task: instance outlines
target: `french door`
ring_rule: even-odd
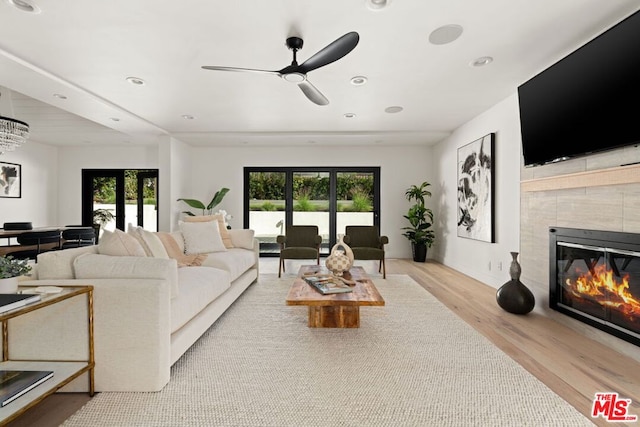
[[[131,223],[153,232],[158,231],[158,170],[106,169],[82,169],[82,224],[87,226],[94,225],[94,213],[98,210],[106,211],[112,214],[114,218],[103,224],[103,228],[111,231],[115,229],[125,230],[126,224]]]
[[[253,229],[260,244],[260,254],[266,256],[279,254],[279,249],[276,240],[276,236],[284,233],[287,225],[317,225],[322,239],[321,254],[327,255],[337,240],[337,235],[344,234],[346,225],[380,225],[379,197],[380,193],[380,167],[245,167],[244,172],[244,227]]]

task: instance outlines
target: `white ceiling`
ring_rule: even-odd
[[[176,1],[156,0],[29,0],[42,10],[37,15],[13,8],[9,0],[0,0],[0,85],[13,90],[13,116],[32,125],[32,140],[53,145],[104,144],[146,144],[158,142],[158,136],[169,135],[193,145],[288,145],[315,142],[321,144],[434,144],[448,135],[451,131],[517,91],[517,86],[611,26],[638,10],[638,0],[446,0],[391,0],[387,8],[375,11],[366,7],[366,0],[243,0],[223,1],[201,0]],[[285,38],[295,35],[305,40],[297,58],[300,63],[350,30],[360,33],[360,42],[352,52],[336,62],[308,73],[308,79],[331,101],[326,107],[312,104],[298,88],[273,75],[202,70],[201,65],[211,65],[278,70],[291,63],[292,55],[285,45]],[[429,42],[430,32],[449,23],[463,26],[463,34],[452,43],[437,46]],[[490,55],[495,61],[483,67],[471,67],[471,60]],[[352,86],[350,78],[361,74],[369,79],[365,86]],[[125,80],[131,75],[145,80],[145,86],[135,86]],[[384,112],[388,106],[403,106],[403,112],[392,114]],[[356,113],[356,118],[346,119],[344,113]],[[66,95],[65,100],[53,97],[54,93]]]

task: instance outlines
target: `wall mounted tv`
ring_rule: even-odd
[[[632,15],[518,87],[523,156],[525,166],[534,166],[629,145],[640,144],[640,11]]]

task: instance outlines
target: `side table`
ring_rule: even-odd
[[[0,425],[4,425],[18,417],[40,402],[44,399],[83,374],[88,372],[89,390],[89,395],[94,396],[94,369],[95,365],[94,356],[93,309],[93,286],[62,286],[62,292],[54,294],[43,294],[40,301],[9,311],[0,314],[0,321],[2,329],[2,362],[0,362],[0,370],[25,370],[54,371],[54,376],[0,409]],[[85,296],[87,304],[88,350],[87,361],[12,360],[10,353],[8,323],[12,319],[66,300]],[[19,288],[19,292],[32,292],[34,288]]]

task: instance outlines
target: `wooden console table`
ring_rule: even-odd
[[[40,301],[0,314],[3,341],[2,352],[2,362],[0,362],[0,370],[23,370],[54,371],[54,376],[8,404],[0,409],[0,425],[4,425],[18,417],[40,402],[44,399],[83,374],[88,372],[89,390],[89,395],[94,396],[94,369],[95,365],[94,356],[93,309],[93,286],[63,286],[63,291],[56,294],[43,294]],[[12,360],[9,345],[9,333],[8,322],[12,319],[66,300],[84,296],[87,300],[88,353],[86,361],[14,360]],[[23,292],[35,289],[30,287],[18,288]]]

